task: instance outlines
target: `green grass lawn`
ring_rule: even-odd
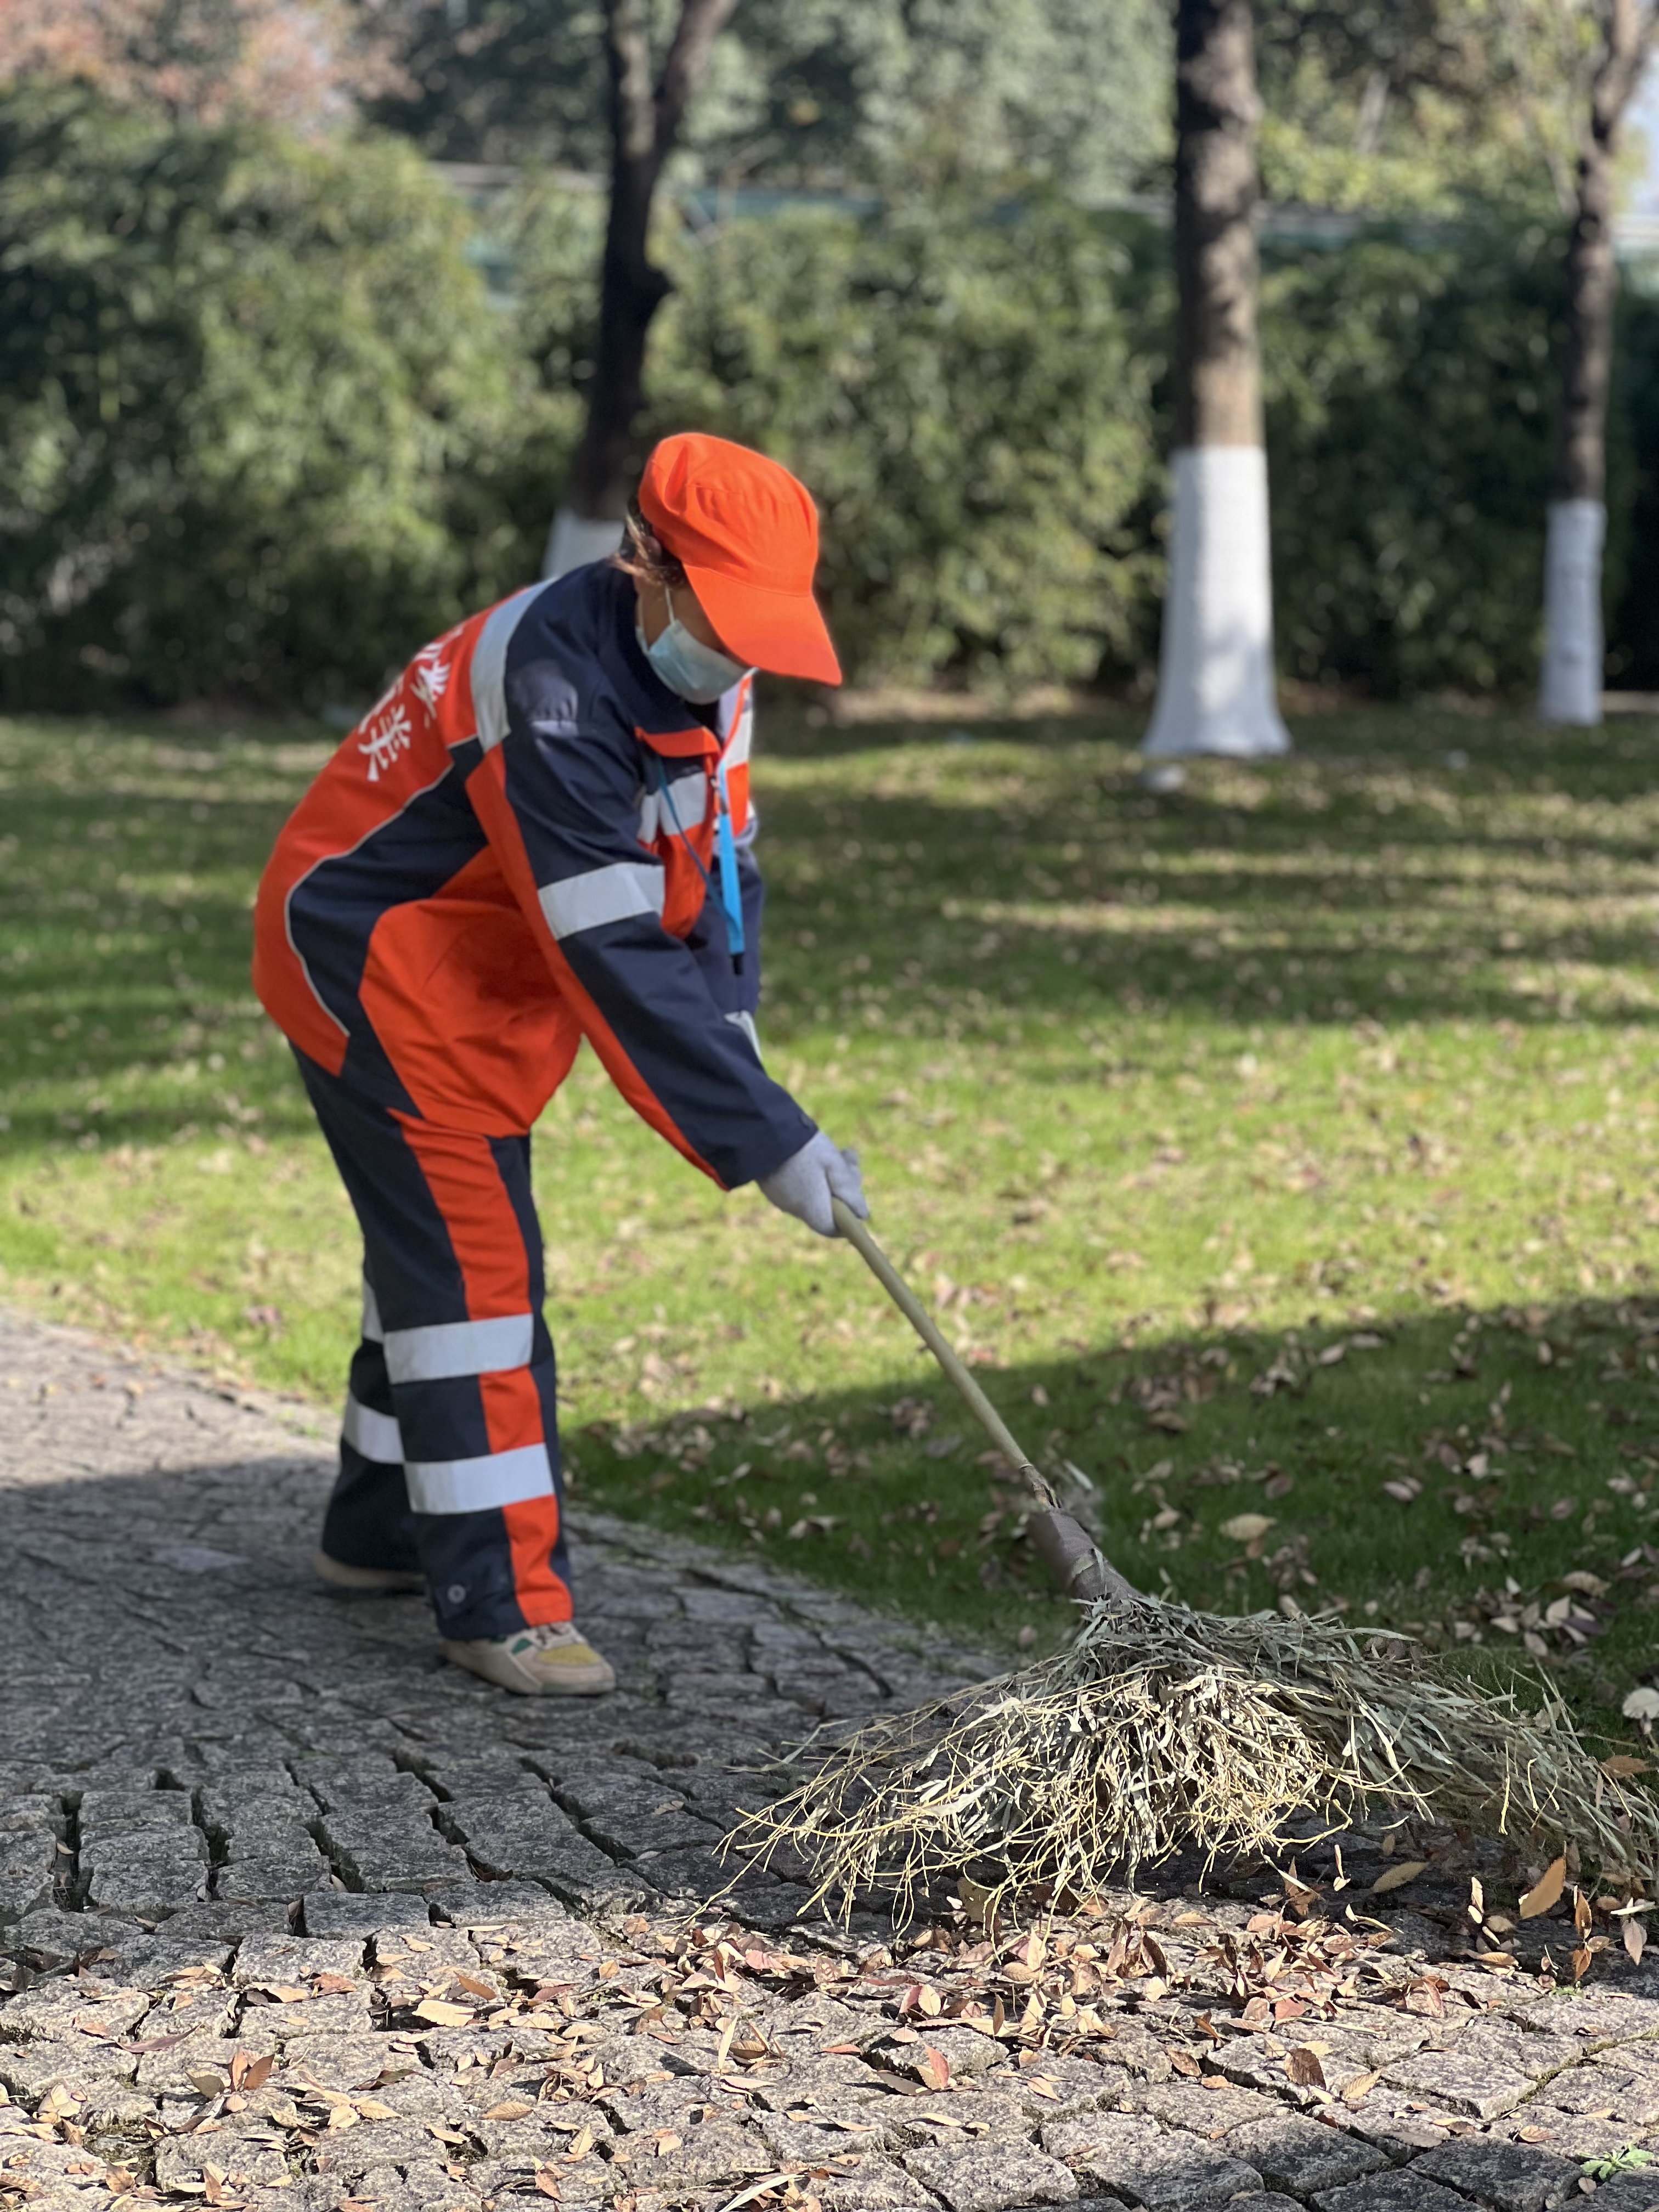
[[[1093,1478],[1109,1550],[1132,1579],[1206,1606],[1332,1605],[1459,1650],[1540,1659],[1599,1724],[1656,1660],[1659,1495],[1659,1096],[1652,1081],[1659,919],[1659,726],[1548,735],[1520,719],[1401,709],[1301,718],[1295,759],[1270,769],[1204,763],[1173,797],[1138,788],[1129,713],[1040,724],[810,729],[783,710],[766,726],[757,778],[769,891],[763,1035],[772,1066],[841,1142],[860,1145],[877,1224],[1036,1455]],[[357,1311],[353,1227],[286,1057],[246,982],[251,892],[276,828],[326,752],[311,728],[0,724],[5,1131],[0,1134],[0,1295],[324,1401],[337,1396]],[[538,1172],[577,1490],[609,1507],[752,1550],[889,1606],[987,1636],[1060,1631],[1019,1536],[1018,1498],[854,1256],[775,1214],[752,1191],[722,1197],[631,1119],[587,1055],[538,1131]]]

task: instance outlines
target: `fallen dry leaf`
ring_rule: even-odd
[[[475,2008],[434,1998],[425,1998],[415,2009],[416,2016],[438,2026],[458,2027],[471,2024],[475,2015]]]
[[[1389,1865],[1371,1887],[1370,1893],[1374,1895],[1385,1893],[1397,1889],[1407,1884],[1425,1870],[1428,1862],[1406,1860]]]
[[[1647,1940],[1645,1929],[1641,1922],[1633,1916],[1627,1916],[1625,1920],[1623,1933],[1624,1946],[1633,1964],[1640,1965]]]
[[[1380,2071],[1373,2071],[1355,2076],[1344,2085],[1340,2094],[1342,2101],[1352,2108],[1357,2108],[1381,2079]]]
[[[1324,2088],[1327,2084],[1318,2053],[1305,2046],[1299,2046],[1289,2051],[1285,2063],[1287,2079],[1295,2086]]]
[[[981,1886],[963,1875],[958,1878],[957,1893],[964,1911],[969,1919],[976,1923],[982,1923],[994,1893],[990,1887]]]
[[[561,2185],[557,2176],[552,2169],[544,2167],[537,2169],[534,2177],[534,2185],[538,2192],[550,2198],[557,2201],[561,2196]]]
[[[1235,1516],[1220,1524],[1219,1533],[1231,1542],[1248,1543],[1263,1537],[1275,1524],[1272,1517],[1253,1512],[1244,1512]]]
[[[1519,1907],[1520,1917],[1524,1920],[1542,1916],[1549,1911],[1559,1899],[1564,1891],[1566,1875],[1566,1862],[1564,1855],[1557,1857],[1544,1872],[1536,1886],[1521,1898]]]
[[[1612,1779],[1625,1780],[1650,1771],[1651,1762],[1632,1754],[1614,1754],[1600,1762],[1601,1772]]]
[[[483,2116],[489,2120],[511,2120],[526,2117],[535,2109],[532,2105],[520,2101],[507,2101],[490,2108]]]
[[[185,2040],[191,2031],[185,2029],[169,2034],[137,2040],[123,2041],[118,2047],[130,2051],[146,2053],[170,2048]],[[77,2020],[74,2022],[82,2033],[104,2039],[104,2031]]]
[[[917,2070],[927,2087],[935,2089],[943,2089],[950,2081],[951,2073],[949,2063],[944,2053],[931,2046],[926,2046]]]

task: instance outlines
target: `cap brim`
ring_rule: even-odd
[[[780,675],[800,678],[831,687],[842,682],[841,667],[822,614],[812,595],[769,590],[711,569],[687,564],[686,576],[723,646],[744,664]]]

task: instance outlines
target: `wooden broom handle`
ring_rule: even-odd
[[[868,1226],[839,1196],[831,1196],[832,1214],[839,1233],[851,1243],[938,1361],[943,1371],[975,1416],[995,1446],[1018,1472],[1040,1504],[1051,1508],[1057,1503],[1052,1487],[1028,1458],[975,1377],[874,1237]]]

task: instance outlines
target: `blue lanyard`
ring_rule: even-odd
[[[708,871],[680,823],[661,757],[653,754],[660,795],[665,804],[674,828],[701,874],[708,896],[716,898],[725,917],[734,973],[742,974],[746,946],[734,835],[732,825],[724,762],[718,762],[715,769],[717,857],[720,880],[718,894]]]

